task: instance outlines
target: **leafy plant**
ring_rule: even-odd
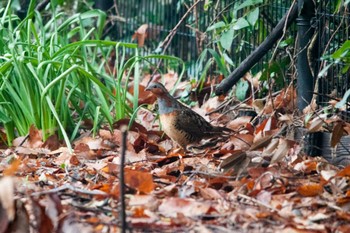
[[[5,8],[1,9],[0,34],[1,55],[0,60],[0,120],[5,126],[8,144],[12,142],[15,132],[21,135],[25,135],[32,124],[43,131],[43,140],[58,130],[70,149],[70,142],[67,132],[72,132],[71,138],[75,137],[81,122],[85,119],[93,119],[98,117],[99,121],[106,120],[110,125],[114,122],[110,112],[116,97],[111,90],[118,88],[112,76],[102,75],[102,79],[97,78],[97,74],[103,73],[103,67],[111,50],[119,46],[136,49],[136,44],[118,43],[99,39],[101,35],[105,20],[105,14],[97,9],[68,17],[63,13],[52,10],[52,18],[45,21],[40,14],[32,9],[28,11],[27,17],[21,21],[18,16],[12,13],[9,2]],[[85,26],[87,21],[96,22],[96,27]]]
[[[202,84],[205,79],[207,72],[212,68],[214,64],[217,66],[217,72],[226,76],[232,71],[232,67],[235,67],[240,61],[240,59],[232,59],[235,55],[237,53],[243,54],[241,52],[246,45],[250,45],[252,36],[245,37],[245,33],[251,34],[256,31],[256,27],[259,17],[259,5],[264,2],[261,0],[247,0],[249,1],[237,2],[232,6],[227,6],[227,9],[232,9],[227,17],[222,11],[220,16],[214,17],[223,19],[214,23],[206,29],[206,33],[212,38],[213,44],[213,48],[207,48],[203,50],[197,62],[196,69],[196,74],[197,78]],[[215,7],[213,2],[209,2],[205,6],[205,8]]]
[[[261,0],[250,0],[248,1],[244,1],[241,3],[236,3],[230,13],[230,17],[225,17],[223,14],[223,20],[217,22],[207,28],[206,32],[214,31],[214,38],[216,39],[216,43],[221,46],[218,47],[220,54],[224,57],[226,62],[231,63],[232,62],[227,53],[231,51],[234,40],[242,33],[242,29],[249,28],[252,33],[254,28],[258,21],[259,17],[259,4],[264,2]],[[249,43],[249,38],[247,38],[247,42]],[[240,50],[240,47],[235,49]]]
[[[98,10],[93,10],[68,16],[53,7],[51,11],[52,17],[47,19],[34,10],[32,1],[28,10],[27,17],[23,20],[11,12],[11,1],[1,11],[0,32],[1,36],[0,41],[1,48],[0,65],[0,121],[4,126],[7,136],[7,142],[9,146],[16,135],[27,135],[29,127],[33,125],[42,130],[44,141],[50,135],[58,131],[70,150],[70,141],[76,137],[84,121],[89,120],[94,123],[92,128],[94,135],[101,124],[106,121],[111,128],[114,121],[135,115],[138,108],[138,89],[140,77],[141,63],[156,59],[163,59],[178,62],[182,67],[182,75],[184,71],[184,66],[182,60],[174,57],[155,55],[139,56],[136,44],[100,40],[106,18],[105,13]],[[134,91],[132,95],[128,92],[129,81],[133,77]],[[109,63],[113,49],[116,52],[114,66]],[[126,54],[127,49],[129,56],[133,50],[135,55],[127,59]]]

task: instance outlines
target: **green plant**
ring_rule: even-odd
[[[21,21],[11,10],[9,2],[5,8],[1,9],[0,34],[1,55],[0,60],[0,121],[4,124],[7,135],[8,144],[11,144],[16,131],[19,135],[25,135],[32,124],[43,131],[44,140],[57,130],[63,138],[70,149],[70,140],[67,132],[71,132],[71,138],[74,138],[83,119],[98,119],[102,121],[106,120],[111,125],[114,120],[110,113],[114,105],[116,97],[111,90],[122,87],[116,86],[113,76],[102,75],[102,79],[97,78],[97,74],[105,72],[103,67],[112,49],[118,47],[136,49],[136,44],[118,43],[100,39],[105,20],[105,14],[97,9],[69,17],[61,12],[56,12],[53,6],[52,17],[45,21],[40,14],[30,7],[26,18]],[[87,25],[96,23],[96,28]]]
[[[217,66],[217,72],[226,76],[230,73],[235,66],[242,60],[238,59],[231,59],[234,57],[242,57],[242,51],[246,46],[251,44],[252,33],[256,32],[257,28],[256,26],[259,18],[259,5],[264,2],[261,0],[247,0],[249,1],[235,2],[235,4],[227,6],[226,10],[231,9],[230,14],[224,14],[225,10],[220,12],[220,14],[214,18],[221,20],[214,23],[206,29],[206,33],[211,37],[213,42],[212,47],[214,48],[207,48],[202,51],[196,65],[196,73],[197,79],[202,85],[206,77],[208,70],[211,69],[214,64]],[[205,9],[209,9],[211,7],[215,7],[214,3],[211,1],[205,5]],[[235,56],[238,52],[241,56]],[[248,36],[244,35],[248,32]]]
[[[5,8],[0,9],[1,16],[0,23],[0,53],[0,121],[4,126],[7,136],[7,141],[10,146],[14,136],[27,134],[29,127],[33,125],[42,130],[44,140],[50,135],[56,132],[63,137],[69,149],[71,149],[70,141],[77,136],[84,120],[91,120],[93,124],[92,130],[95,135],[101,123],[107,123],[111,128],[114,121],[131,116],[134,120],[138,105],[138,88],[141,75],[141,64],[156,59],[163,59],[178,62],[182,67],[181,77],[184,72],[184,66],[182,60],[174,57],[157,55],[139,56],[136,44],[100,40],[107,15],[99,10],[91,10],[69,16],[59,10],[52,4],[51,9],[51,17],[43,17],[39,12],[35,11],[33,5],[35,1],[31,1],[26,18],[22,20],[11,11],[10,1]],[[128,92],[128,84],[133,77],[134,91],[133,95]],[[113,67],[109,63],[113,49],[116,55]],[[136,54],[127,59],[126,50],[128,50],[128,55]]]

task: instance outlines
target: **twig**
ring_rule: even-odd
[[[282,36],[281,36],[276,45],[270,60],[269,61],[268,66],[268,70],[270,70],[270,68],[277,55],[277,52],[279,45],[281,42],[285,37],[288,25],[288,20],[286,20],[284,24]],[[269,90],[268,92],[271,100],[272,109],[275,111],[276,111],[274,101],[272,94],[271,78],[268,78],[268,82]],[[287,18],[289,18],[292,10],[292,8],[290,8],[287,13]],[[296,4],[296,0],[294,0],[292,4],[292,5]]]
[[[233,179],[237,177],[235,176],[227,176],[222,174],[224,173],[220,172],[216,173],[211,172],[207,172],[199,171],[195,170],[197,171],[184,171],[183,174],[188,175],[188,174],[193,175],[201,175],[211,178],[220,178]]]
[[[256,199],[243,194],[239,193],[237,196],[244,199],[248,200],[260,206],[262,206],[276,212],[277,212],[279,211],[275,208],[260,201]]]
[[[163,55],[164,54],[166,50],[170,44],[170,43],[175,35],[178,29],[182,23],[186,18],[188,15],[192,10],[201,0],[198,0],[192,5],[182,17],[175,27],[173,28],[164,40],[159,47],[161,48],[164,47],[163,51]]]
[[[49,194],[55,193],[66,190],[70,190],[77,193],[80,193],[88,195],[103,195],[107,196],[108,194],[102,191],[98,190],[87,190],[78,188],[73,186],[69,184],[65,184],[61,186],[50,190],[37,192],[32,193],[31,196],[37,196]]]
[[[122,142],[120,160],[120,173],[119,177],[120,195],[120,199],[121,209],[120,213],[121,231],[123,233],[125,233],[128,227],[126,221],[126,215],[125,196],[125,186],[124,169],[125,159],[127,139],[127,127],[123,127],[121,130],[122,134]]]

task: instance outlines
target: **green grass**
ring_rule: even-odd
[[[146,64],[153,59],[163,59],[177,61],[182,69],[180,79],[184,72],[183,62],[179,58],[163,55],[138,56],[137,44],[100,40],[106,18],[105,13],[98,10],[93,10],[69,16],[52,8],[50,17],[44,17],[34,10],[33,4],[31,4],[26,18],[22,20],[16,15],[11,12],[10,1],[6,8],[0,9],[0,121],[3,125],[6,132],[8,145],[11,145],[13,138],[19,135],[26,135],[30,126],[33,125],[42,130],[44,140],[54,133],[58,133],[64,140],[70,150],[72,149],[70,142],[77,137],[84,120],[90,120],[94,123],[92,130],[95,136],[99,127],[105,123],[111,127],[114,121],[130,117],[134,118],[138,107],[138,87],[141,75],[141,64]],[[116,61],[114,67],[108,67],[107,63],[113,50],[116,50]],[[133,77],[134,94],[127,93],[130,77]],[[135,55],[130,56],[130,51]],[[126,50],[129,58],[127,59]]]

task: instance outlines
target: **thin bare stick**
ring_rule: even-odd
[[[237,196],[241,198],[245,199],[260,206],[270,209],[272,211],[278,212],[279,211],[275,208],[258,200],[256,199],[243,194],[239,193]]]
[[[127,224],[126,219],[126,215],[125,196],[125,186],[124,169],[125,159],[127,139],[127,128],[125,127],[121,129],[122,135],[122,142],[120,160],[120,172],[119,177],[120,195],[120,199],[121,209],[120,213],[121,231],[123,233],[125,233],[128,227]]]
[[[73,186],[69,184],[65,184],[61,186],[50,190],[37,192],[32,193],[31,196],[38,196],[43,195],[56,193],[67,190],[70,190],[76,193],[80,193],[88,195],[103,195],[107,196],[108,194],[102,191],[98,190],[87,190],[78,188]]]

